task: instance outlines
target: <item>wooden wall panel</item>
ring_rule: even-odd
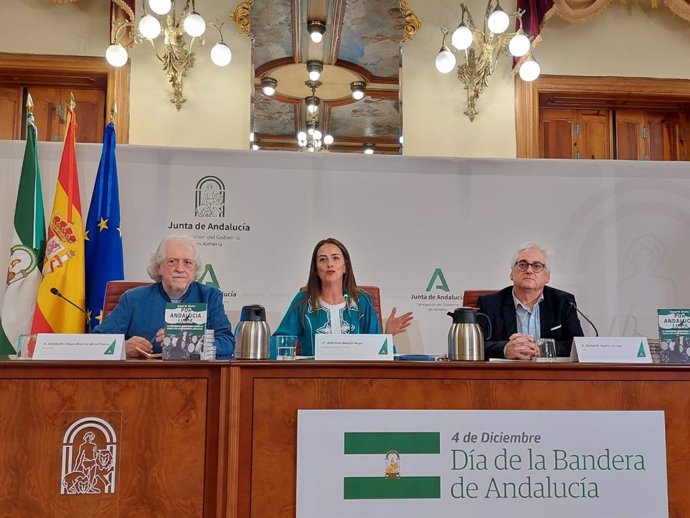
[[[88,378],[74,379],[72,375],[54,370],[43,374],[27,371],[23,379],[4,375],[0,381],[0,390],[6,397],[0,398],[0,421],[3,425],[3,438],[0,447],[0,517],[38,516],[43,517],[148,517],[158,516],[188,518],[214,515],[217,462],[207,463],[217,455],[218,430],[219,382],[213,377],[190,373],[185,378],[179,371],[154,373],[139,368],[133,372],[110,367],[93,369]],[[112,425],[117,435],[117,473],[114,494],[82,495],[61,494],[63,437],[68,427],[76,420],[87,416],[103,418]],[[210,514],[204,514],[208,504]]]

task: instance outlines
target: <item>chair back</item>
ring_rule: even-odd
[[[478,304],[478,298],[481,296],[493,294],[500,290],[465,290],[463,296],[463,307],[470,307],[475,309],[479,309]]]
[[[104,317],[108,315],[117,305],[123,293],[128,290],[137,287],[151,284],[151,281],[110,281],[107,283],[104,297],[103,310]]]
[[[380,289],[376,286],[372,286],[359,285],[357,287],[366,292],[370,295],[380,325],[383,330],[381,303]]]

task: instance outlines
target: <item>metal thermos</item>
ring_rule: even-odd
[[[235,337],[236,341],[234,358],[241,359],[269,359],[270,349],[270,340],[271,332],[266,320],[265,308],[260,305],[250,305],[242,307],[240,321],[236,329]]]
[[[467,307],[456,308],[453,312],[446,313],[453,318],[453,323],[450,328],[448,336],[448,356],[449,360],[484,360],[484,338],[482,330],[480,326],[477,322],[477,316],[481,316],[487,320],[490,337],[491,331],[491,325],[489,317],[482,313],[478,313],[475,309]]]

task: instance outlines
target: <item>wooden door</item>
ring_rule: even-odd
[[[617,154],[617,159],[638,160],[674,161],[681,159],[681,120],[678,112],[669,112],[638,110],[616,110]]]
[[[540,113],[541,120],[540,129],[540,158],[581,159],[608,159],[611,155],[610,115],[608,110],[589,110],[562,108],[543,108]]]
[[[114,118],[117,129],[117,142],[128,143],[129,133],[129,87],[129,65],[115,69],[104,60],[96,57],[52,56],[0,53],[0,139],[23,138],[26,93],[30,92],[34,101],[34,111],[39,140],[59,141],[64,138],[67,105],[70,98],[70,93],[74,93],[78,126],[76,138],[77,142],[102,142],[105,122],[110,119],[109,109],[117,102],[118,112]]]
[[[34,115],[40,141],[60,141],[64,139],[67,115],[67,107],[72,93],[76,103],[75,111],[78,123],[76,141],[82,143],[95,143],[102,142],[105,119],[105,92],[97,89],[75,89],[50,86],[33,86],[26,88],[31,95],[34,103]],[[4,111],[0,113],[0,118],[5,116]],[[21,116],[21,109],[16,116]]]
[[[579,129],[578,141],[579,147],[579,154],[578,158],[585,159],[611,159],[611,139],[610,116],[609,110],[579,110]]]
[[[568,159],[575,158],[576,149],[577,145],[575,137],[575,129],[577,122],[577,110],[571,109],[552,109],[548,108],[542,110],[540,114],[541,118],[540,125],[541,129],[540,134],[540,158]]]
[[[0,86],[0,140],[18,140],[21,138],[22,90],[20,87],[10,86]]]
[[[650,160],[669,161],[681,160],[680,145],[680,118],[678,113],[666,113],[654,112],[645,114],[645,120],[647,128],[647,139],[648,155]]]
[[[618,110],[616,113],[616,121],[615,125],[616,137],[616,158],[622,160],[643,160],[646,156],[646,152],[643,138],[644,118],[644,112],[636,110]]]

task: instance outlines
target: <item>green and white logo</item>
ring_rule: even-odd
[[[427,286],[426,291],[429,292],[433,289],[441,290],[446,292],[450,292],[450,289],[441,268],[436,268],[433,273]]]
[[[441,476],[414,476],[414,457],[422,455],[433,455],[440,456],[440,432],[344,432],[344,455],[380,455],[382,470],[380,476],[370,476],[344,477],[344,500],[416,499],[441,499]]]
[[[388,355],[389,350],[388,349],[388,339],[386,338],[383,343],[378,353],[378,355],[382,355],[383,356]]]
[[[104,352],[103,354],[106,355],[113,355],[115,351],[116,343],[115,339],[110,345]]]
[[[220,289],[220,286],[212,264],[206,264],[198,280],[199,283],[211,286]]]

